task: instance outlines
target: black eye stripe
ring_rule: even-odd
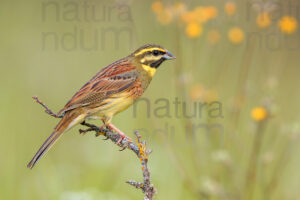
[[[166,53],[165,52],[157,50],[153,50],[152,53],[154,56],[162,55]]]
[[[152,55],[156,56],[160,55],[164,55],[166,52],[158,50],[151,50],[153,51],[148,51],[144,53],[141,55],[139,56],[143,58],[143,57],[147,57],[148,55]],[[156,55],[154,55],[154,51],[158,51],[158,54]]]

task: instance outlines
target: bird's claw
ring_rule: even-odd
[[[123,140],[124,139],[125,139],[130,142],[133,140],[129,137],[127,136],[120,135],[120,137],[116,143],[116,144],[120,146],[120,145]]]

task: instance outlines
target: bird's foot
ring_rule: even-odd
[[[125,134],[117,128],[112,124],[108,124],[107,127],[109,127],[111,130],[115,130],[120,136],[119,140],[115,143],[118,145],[120,145],[120,143],[121,143],[123,139],[125,139],[129,141],[131,141],[133,140],[129,137],[125,135],[127,134]]]
[[[132,141],[132,139],[124,134],[125,135],[122,135],[118,133],[120,136],[119,140],[115,143],[120,146],[121,142],[125,139],[128,141]]]

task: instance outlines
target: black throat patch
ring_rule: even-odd
[[[151,67],[154,68],[158,68],[162,62],[166,60],[166,59],[162,57],[162,58],[150,64]]]

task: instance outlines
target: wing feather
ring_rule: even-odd
[[[112,95],[118,93],[125,91],[131,88],[135,82],[137,78],[137,74],[133,71],[135,67],[127,62],[127,60],[123,60],[123,62],[119,61],[108,66],[104,68],[98,73],[77,92],[69,101],[65,106],[59,113],[62,114],[68,111],[76,108],[81,107],[87,106],[93,104],[99,104]]]

